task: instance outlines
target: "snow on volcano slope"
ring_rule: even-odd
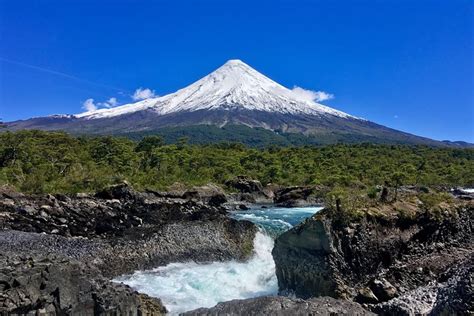
[[[75,115],[75,117],[89,119],[113,117],[144,110],[151,110],[161,115],[179,112],[191,112],[199,110],[236,109],[241,109],[288,114],[300,114],[320,116],[325,115],[332,115],[345,118],[356,118],[345,113],[312,101],[304,100],[289,89],[275,82],[252,68],[240,60],[230,60],[213,72],[185,88],[181,89],[174,93],[165,96],[146,100],[109,109],[101,109]]]

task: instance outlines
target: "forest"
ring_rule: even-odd
[[[474,149],[440,148],[401,145],[343,144],[320,146],[268,146],[264,148],[254,148],[238,143],[200,144],[189,144],[186,138],[181,138],[170,144],[164,142],[161,136],[151,135],[138,140],[115,136],[79,137],[60,132],[30,131],[0,132],[0,185],[8,185],[26,193],[66,193],[91,192],[125,180],[138,189],[148,189],[165,190],[178,183],[184,186],[200,185],[210,183],[222,185],[228,180],[238,175],[244,175],[260,180],[263,184],[298,185],[324,185],[330,187],[351,187],[368,188],[378,184],[437,186],[474,186]]]

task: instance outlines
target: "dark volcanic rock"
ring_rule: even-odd
[[[322,201],[316,197],[315,194],[318,190],[321,190],[321,188],[317,188],[313,186],[303,187],[297,186],[292,187],[288,187],[277,190],[275,193],[274,201],[277,205],[287,207],[292,207],[312,205],[319,203]]]
[[[151,191],[140,194],[125,184],[109,188],[94,195],[84,194],[73,196],[58,195],[34,196],[3,194],[0,200],[0,267],[5,269],[0,272],[0,312],[35,313],[118,315],[158,315],[164,311],[158,301],[131,291],[128,287],[110,283],[108,279],[140,269],[148,269],[174,262],[193,260],[197,262],[232,260],[245,260],[252,254],[254,237],[257,230],[255,225],[247,221],[238,221],[227,216],[227,212],[223,207],[207,205],[200,200],[171,199]],[[33,284],[22,282],[17,276],[23,280],[32,280]],[[19,257],[19,263],[9,259]]]
[[[177,223],[172,223],[158,227],[151,226],[131,229],[127,231],[123,237],[106,239],[69,238],[57,235],[32,233],[9,230],[0,232],[0,252],[6,255],[25,254],[33,256],[40,256],[50,253],[63,257],[87,263],[93,263],[104,276],[113,277],[138,270],[149,269],[172,262],[187,261],[192,260],[197,262],[220,261],[235,259],[243,260],[251,256],[256,228],[252,223],[245,221],[238,221],[230,219],[219,221],[201,221]]]
[[[44,315],[66,314],[83,315],[163,315],[166,311],[159,299],[151,298],[146,295],[137,293],[127,286],[113,283],[101,277],[99,273],[89,266],[73,261],[52,256],[35,258],[29,257],[6,257],[2,255],[0,259],[0,312],[5,312],[9,314],[26,314],[32,312]]]
[[[260,181],[252,179],[248,177],[244,176],[237,176],[236,178],[229,180],[224,184],[228,187],[239,192],[230,194],[231,201],[232,201],[238,204],[239,202],[265,204],[266,203],[273,203],[274,194],[272,189],[268,187],[264,188]]]
[[[128,200],[133,199],[135,198],[137,194],[132,189],[128,183],[127,182],[123,182],[123,183],[116,185],[111,186],[96,193],[95,196],[96,197],[100,199],[117,199],[122,200],[126,199]]]
[[[229,180],[225,183],[227,186],[237,190],[242,193],[264,193],[264,189],[262,184],[258,180],[254,180],[248,177],[244,176],[237,176],[236,178]]]
[[[474,314],[474,255],[472,255],[467,262],[459,264],[448,272],[442,277],[447,280],[438,288],[437,299],[431,315],[470,315]]]
[[[400,226],[400,221],[395,218],[390,219],[364,218],[348,224],[333,221],[327,209],[277,238],[273,252],[280,291],[284,293],[294,293],[297,297],[330,296],[338,298],[354,299],[362,303],[377,304],[386,307],[376,312],[387,311],[397,313],[402,310],[392,304],[389,309],[383,302],[394,302],[399,306],[410,305],[430,311],[436,299],[437,286],[429,286],[440,282],[441,277],[449,268],[467,261],[472,256],[474,249],[473,235],[474,207],[468,203],[461,206],[455,206],[441,217],[428,215],[424,213]],[[446,298],[450,295],[468,305],[466,301],[470,287],[465,283],[459,282],[451,287],[459,290],[444,291]]]
[[[123,235],[125,230],[146,225],[161,225],[169,222],[199,220],[209,220],[221,218],[226,214],[226,210],[222,207],[210,205],[194,200],[164,198],[151,192],[143,193],[133,191],[126,183],[106,189],[97,193],[95,197],[83,194],[73,197],[61,195],[56,196],[22,196],[14,199],[6,198],[0,199],[0,228],[34,232],[52,233],[67,236],[103,237]],[[213,202],[223,198],[222,194],[218,195],[213,194],[207,202]]]
[[[210,309],[202,308],[181,314],[186,316],[197,315],[255,315],[285,315],[289,316],[298,315],[325,315],[329,316],[336,315],[376,315],[363,309],[359,304],[343,300],[339,300],[329,297],[325,297],[313,298],[308,300],[296,299],[278,296],[268,296],[242,300],[234,300],[221,303]]]
[[[280,291],[283,293],[295,293],[298,297],[307,298],[314,296],[322,296],[343,297],[338,286],[339,282],[338,275],[334,275],[334,261],[339,258],[331,258],[333,253],[338,254],[333,247],[333,237],[331,233],[330,221],[324,219],[319,220],[307,220],[302,224],[281,235],[275,242],[275,246],[272,252],[277,268],[276,270]]]
[[[189,199],[206,203],[212,206],[219,206],[227,202],[227,198],[224,191],[219,187],[215,185],[210,184],[198,187],[194,187],[191,189],[184,192],[183,197],[185,199]]]
[[[474,254],[470,258],[457,264],[441,275],[437,282],[432,282],[425,286],[420,287],[408,292],[401,296],[383,303],[371,306],[372,311],[380,315],[472,315],[474,312]]]

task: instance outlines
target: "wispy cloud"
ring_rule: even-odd
[[[73,80],[79,82],[81,82],[98,87],[101,87],[118,91],[127,91],[124,89],[108,85],[95,82],[75,76],[73,75],[58,71],[42,67],[21,62],[0,57],[0,61],[11,64],[31,69],[37,71],[53,75],[67,79]]]
[[[89,111],[93,111],[97,110],[97,107],[95,103],[94,104],[94,99],[90,98],[83,102],[83,104],[82,108],[89,112]]]
[[[334,95],[333,94],[322,91],[317,91],[309,90],[296,86],[292,89],[293,94],[298,98],[302,100],[311,102],[312,101],[319,102],[327,100],[334,99]]]
[[[97,104],[100,106],[107,107],[105,108],[110,108],[118,106],[119,104],[116,98],[114,97],[112,97],[107,100],[107,101],[99,103]]]
[[[141,88],[136,89],[135,93],[132,95],[132,99],[136,101],[141,100],[152,98],[156,96],[154,90],[152,90],[147,88],[143,88],[139,87]]]

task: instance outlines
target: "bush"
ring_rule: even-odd
[[[378,195],[378,193],[382,190],[378,187],[372,186],[374,187],[370,187],[367,193],[367,196],[371,199],[376,199]]]
[[[422,208],[427,211],[435,211],[439,208],[441,203],[446,203],[450,204],[454,201],[451,195],[447,193],[443,192],[439,193],[435,192],[431,193],[421,193],[418,197],[422,203]]]

